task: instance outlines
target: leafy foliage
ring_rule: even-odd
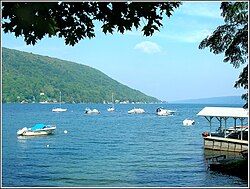
[[[224,62],[228,62],[232,64],[235,68],[239,68],[241,64],[245,64],[248,60],[248,2],[222,2],[221,5],[222,15],[224,19],[225,24],[219,27],[214,31],[212,35],[207,37],[200,43],[199,48],[202,49],[208,47],[210,48],[210,51],[216,54],[223,53],[224,51],[225,55]],[[239,77],[239,80],[235,82],[235,87],[243,87],[244,89],[248,89],[248,64],[243,70]],[[242,95],[242,98],[248,101],[248,93]],[[243,106],[247,107],[248,103]]]
[[[234,87],[239,88],[237,87],[242,87],[247,90],[248,88],[248,64],[243,70],[243,71],[239,76],[239,80],[237,81],[236,82],[234,86]],[[247,102],[248,102],[248,92],[242,95],[242,99],[243,99]],[[248,103],[246,103],[243,107],[246,108],[248,108]]]
[[[137,30],[143,21],[144,25],[142,29],[144,35],[149,36],[151,35],[162,26],[163,15],[166,14],[169,18],[172,14],[174,8],[178,8],[181,3],[177,2],[149,2],[145,3],[131,2],[52,2],[43,3],[35,2],[3,2],[2,16],[4,21],[2,25],[4,32],[11,32],[15,33],[15,36],[23,36],[27,44],[34,44],[48,34],[49,37],[54,36],[64,37],[66,44],[74,46],[80,40],[86,38],[91,38],[95,37],[93,22],[98,21],[102,23],[101,27],[103,32],[112,34],[115,29],[122,34],[127,30],[131,30],[134,26]]]
[[[62,91],[62,101],[69,102],[94,102],[96,103],[105,101],[110,103],[111,99],[111,94],[114,93],[114,98],[119,101],[150,102],[158,102],[158,99],[146,95],[137,90],[132,89],[112,79],[103,73],[93,68],[84,65],[48,57],[20,51],[3,48],[3,95],[2,93],[3,102],[20,102],[24,100],[29,102],[36,101],[36,102],[43,101],[59,101],[59,91]],[[40,93],[44,93],[44,95],[40,95]]]

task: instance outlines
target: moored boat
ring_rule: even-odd
[[[53,107],[52,112],[65,112],[68,110],[65,108],[61,108],[61,90],[60,93],[60,107],[58,108],[54,108]]]
[[[160,116],[166,116],[174,114],[175,111],[165,109],[161,107],[160,107],[156,109],[156,114]]]
[[[191,119],[187,119],[183,120],[183,125],[186,126],[190,126],[195,124],[195,121]]]
[[[141,108],[134,108],[130,110],[129,109],[128,114],[140,114],[145,113],[145,110]]]
[[[56,126],[54,125],[37,124],[36,124],[33,127],[29,128],[25,127],[17,131],[17,135],[22,136],[31,136],[46,135],[53,134],[56,128]]]
[[[107,109],[108,112],[112,112],[115,111],[114,107],[111,107]]]
[[[66,112],[68,110],[65,108],[54,108],[53,107],[52,112]]]
[[[85,114],[100,114],[100,111],[96,109],[92,109],[92,110],[88,108],[85,109]]]

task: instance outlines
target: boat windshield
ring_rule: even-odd
[[[45,126],[45,124],[35,124],[31,129],[32,131],[40,129],[43,129]]]

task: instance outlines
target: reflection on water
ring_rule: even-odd
[[[16,141],[21,142],[23,142],[23,140],[30,140],[40,138],[46,138],[51,137],[52,134],[48,135],[43,135],[29,136],[20,136],[22,135],[18,136],[17,137],[18,140]]]

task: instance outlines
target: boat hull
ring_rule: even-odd
[[[108,112],[112,112],[116,110],[113,108],[108,108],[107,110]]]
[[[129,114],[142,114],[146,112],[144,110],[139,108],[138,109],[134,108],[136,109],[129,110],[128,113]]]
[[[29,129],[28,130],[24,130],[22,129],[17,132],[17,135],[20,136],[32,136],[47,135],[54,134],[56,127],[54,126],[55,127],[41,129],[35,130],[33,131]]]
[[[157,108],[156,113],[158,116],[168,116],[174,114],[174,111],[161,108]]]
[[[85,110],[85,114],[100,114],[100,111],[96,109],[90,110],[92,109],[86,108]]]
[[[51,110],[53,111],[51,112],[66,112],[68,110],[66,109],[60,108],[56,108]]]

